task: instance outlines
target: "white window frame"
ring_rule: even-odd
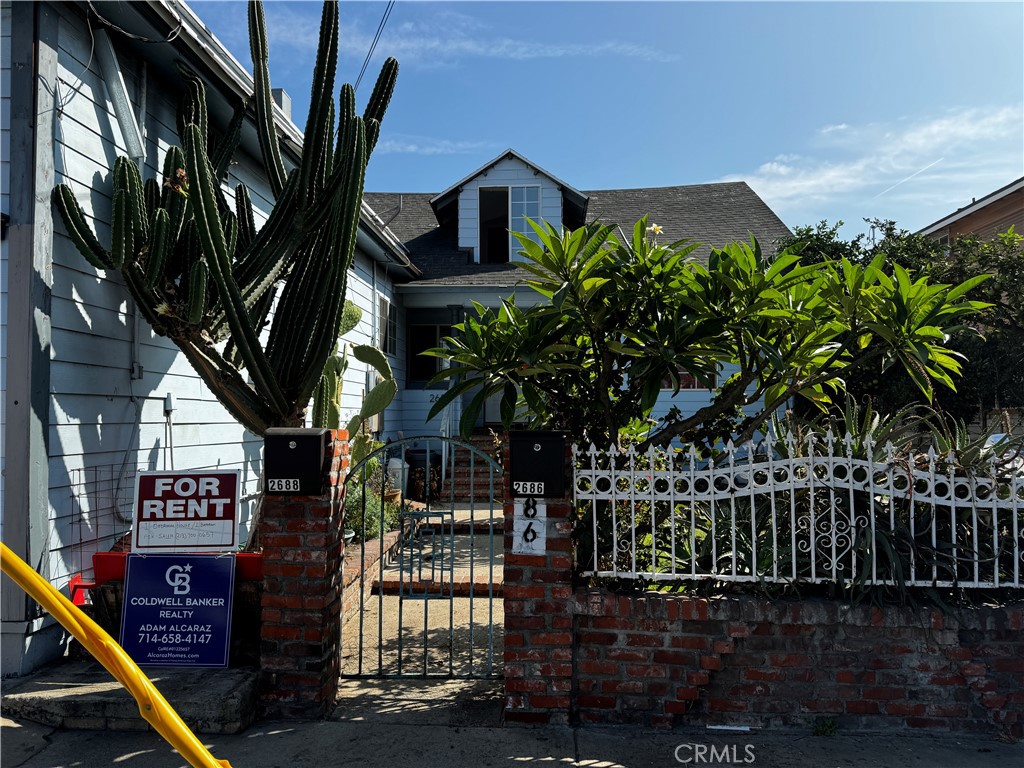
[[[509,262],[518,261],[523,260],[518,257],[518,251],[520,247],[519,242],[513,235],[512,192],[513,188],[520,188],[524,189],[533,188],[537,189],[537,217],[535,221],[542,224],[544,220],[542,215],[543,205],[543,185],[539,184],[510,184],[508,187],[508,212],[509,234]],[[536,234],[532,229],[524,233],[536,242],[538,242]],[[523,201],[524,206],[527,201]]]
[[[508,262],[523,261],[517,254],[520,248],[519,241],[513,236],[512,189],[521,189],[533,188],[537,189],[537,218],[534,220],[541,224],[545,221],[543,217],[543,184],[537,183],[533,184],[498,184],[478,185],[477,190],[477,244],[475,256],[476,263],[481,263],[481,241],[484,234],[480,225],[480,212],[482,208],[480,197],[485,190],[494,190],[505,189],[507,198],[506,220],[508,227],[508,251],[509,255]],[[537,242],[536,233],[531,229],[525,233]]]
[[[397,330],[398,322],[396,305],[384,294],[378,294],[377,311],[377,332],[376,347],[389,356],[397,356]]]

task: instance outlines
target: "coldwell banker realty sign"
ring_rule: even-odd
[[[235,550],[239,499],[240,471],[234,470],[209,472],[139,472],[136,487],[134,531],[131,548],[135,552],[221,552]]]
[[[233,555],[133,554],[128,555],[121,637],[121,645],[133,660],[141,666],[177,666],[226,667],[228,660],[235,564]]]

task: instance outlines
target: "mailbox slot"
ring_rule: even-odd
[[[512,497],[562,498],[565,494],[565,433],[557,431],[520,431],[509,433],[509,463]]]
[[[267,493],[276,494],[320,495],[323,491],[324,465],[330,436],[328,429],[284,428],[269,428],[265,434],[264,455],[264,473]]]

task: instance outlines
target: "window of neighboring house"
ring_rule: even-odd
[[[694,375],[684,370],[679,370],[680,387],[680,391],[689,390],[705,390],[709,388],[700,382]],[[666,390],[673,390],[673,383],[667,375],[662,379],[661,389]],[[717,388],[717,376],[713,376],[710,382],[712,389]]]
[[[423,351],[441,346],[443,337],[451,335],[451,326],[435,324],[410,324],[408,328],[407,345],[408,351],[407,386],[411,388],[424,388],[427,383],[442,367],[442,359],[421,355]],[[442,388],[447,386],[443,383],[434,386]]]
[[[479,188],[479,263],[484,264],[497,264],[515,260],[521,244],[509,231],[522,233],[536,241],[538,236],[529,225],[527,218],[540,222],[541,191],[539,186],[483,187]]]
[[[388,355],[397,355],[397,307],[384,297],[380,295],[378,307],[378,348]]]

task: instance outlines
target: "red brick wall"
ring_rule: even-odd
[[[826,716],[849,728],[893,728],[988,729],[1024,738],[1024,607],[965,609],[948,616],[932,609],[854,606],[832,601],[769,601],[751,597],[693,598],[654,593],[624,596],[600,589],[588,590],[572,586],[572,502],[547,500],[547,551],[542,555],[512,555],[513,506],[505,505],[505,569],[504,573],[506,721],[524,723],[634,723],[658,726],[683,724],[802,725]]]
[[[334,431],[324,468],[325,486],[324,496],[296,496],[265,494],[259,532],[264,558],[261,641],[261,716],[305,716],[322,714],[334,701],[339,681],[340,625],[342,601],[343,515],[344,476],[348,465],[347,431]]]
[[[698,723],[749,725],[801,725],[825,716],[851,728],[893,727],[1000,730],[1019,738],[1024,735],[1024,639],[1021,607],[964,610],[952,617],[931,609],[875,608],[822,601],[767,601],[749,597],[705,599],[656,595],[627,597],[598,590],[576,592],[571,605],[578,643],[574,653],[576,699],[573,714],[580,722],[631,722],[655,725]]]

